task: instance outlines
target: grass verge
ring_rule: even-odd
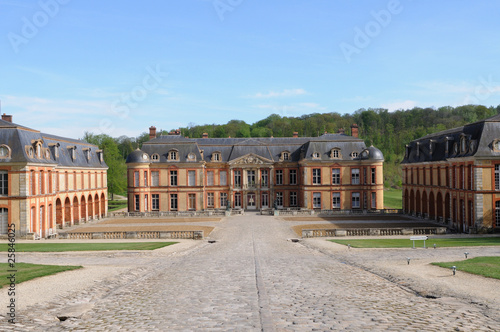
[[[16,263],[15,266],[16,271],[15,274],[16,284],[36,278],[54,274],[65,271],[73,270],[78,269],[83,267],[81,266],[68,266],[48,265],[44,265],[24,263]],[[8,278],[12,272],[7,272],[10,268],[8,263],[0,263],[0,288],[10,284],[10,280]]]
[[[462,261],[448,262],[436,262],[431,264],[446,268],[450,268],[455,265],[458,271],[462,271],[491,278],[500,279],[500,257],[489,257],[476,257],[471,259],[467,259]]]
[[[384,207],[390,209],[402,209],[402,190],[400,189],[384,189]]]
[[[438,247],[457,247],[480,246],[500,246],[500,237],[470,238],[431,238],[425,242],[427,247],[433,247],[434,243]],[[329,241],[344,245],[350,244],[354,248],[410,248],[413,246],[413,242],[408,239],[365,239],[357,240],[353,239],[351,240],[329,240]],[[423,241],[415,241],[415,247],[423,247]]]
[[[75,251],[95,251],[118,250],[153,250],[177,243],[178,242],[135,242],[133,243],[16,243],[15,248],[17,252],[52,252]],[[0,251],[8,251],[8,244],[6,243],[0,247]]]

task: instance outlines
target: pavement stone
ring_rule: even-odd
[[[18,313],[19,324],[0,323],[0,330],[25,331],[302,331],[500,331],[500,321],[489,316],[482,306],[456,299],[454,303],[445,300],[425,298],[398,284],[362,268],[356,259],[348,257],[349,253],[340,255],[329,254],[300,243],[294,243],[286,240],[295,237],[288,224],[274,217],[252,214],[223,219],[209,237],[217,242],[210,244],[205,242],[185,254],[165,255],[137,253],[106,255],[88,253],[80,264],[129,264],[130,268],[111,278],[100,280],[83,291],[60,296],[57,300],[42,306],[34,306]],[[33,255],[39,261],[50,261],[54,264],[78,260],[78,255]],[[88,309],[77,317],[70,317],[62,322],[55,318],[74,306]]]

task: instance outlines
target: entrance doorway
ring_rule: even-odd
[[[255,210],[256,208],[256,203],[255,194],[253,193],[248,193],[247,196],[247,209],[251,210]]]

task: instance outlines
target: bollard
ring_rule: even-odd
[[[412,259],[408,258],[407,259],[407,264],[409,265],[410,264],[410,260]]]
[[[456,266],[452,266],[453,276],[455,276],[456,272]]]
[[[436,249],[436,244],[433,245],[434,249]]]
[[[351,246],[352,245],[348,244],[348,248],[350,251],[351,247]]]
[[[465,259],[467,259],[467,258],[469,254],[470,253],[466,252],[463,254],[465,255]]]

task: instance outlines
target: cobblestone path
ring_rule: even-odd
[[[247,215],[225,219],[210,236],[218,242],[212,244],[204,243],[183,255],[160,257],[152,255],[144,258],[146,262],[110,281],[100,283],[88,291],[63,298],[53,304],[19,313],[20,325],[13,330],[58,331],[279,331],[482,331],[500,330],[499,322],[484,315],[481,306],[421,297],[373,274],[313,249],[286,240],[294,236],[286,223],[270,216]],[[58,312],[74,305],[83,306],[85,312],[80,318],[69,318],[62,322],[55,318]]]

